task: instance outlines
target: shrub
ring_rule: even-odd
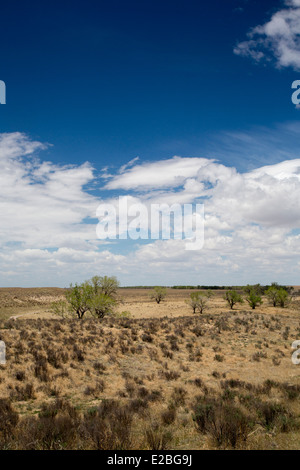
[[[217,354],[214,356],[214,360],[218,362],[223,362],[224,360],[224,356],[219,354]]]
[[[33,385],[34,384],[28,383],[22,387],[20,386],[15,386],[15,390],[11,391],[10,396],[12,400],[22,401],[26,401],[30,399],[34,399],[35,397],[35,393]]]
[[[214,399],[210,399],[203,399],[194,406],[194,414],[193,418],[197,429],[200,433],[205,433],[209,434],[214,444],[218,447],[230,447],[235,448],[240,443],[247,440],[247,438],[249,431],[249,421],[240,408],[230,403],[219,402]]]
[[[26,377],[26,375],[24,371],[17,371],[15,375],[16,379],[16,380],[20,381],[24,381]]]
[[[37,358],[36,361],[34,368],[34,372],[35,376],[36,377],[43,382],[48,382],[50,379],[48,370],[47,361],[43,356],[41,356]]]
[[[258,413],[259,415],[262,419],[262,424],[268,429],[270,429],[275,425],[276,421],[281,420],[285,417],[287,417],[288,413],[285,407],[279,403],[265,402],[266,403],[261,403],[258,409]]]
[[[51,305],[51,310],[54,314],[59,316],[64,319],[67,316],[68,312],[68,306],[67,302],[63,300],[58,300],[60,301],[53,302]]]
[[[184,388],[180,387],[175,387],[174,389],[171,397],[174,402],[175,405],[178,406],[184,406],[187,393],[187,392]]]
[[[22,449],[29,450],[52,450],[71,449],[75,447],[75,441],[79,420],[75,409],[61,401],[58,400],[52,404],[44,406],[38,418],[34,417],[25,418],[22,422],[22,431],[19,437],[20,441],[19,444]]]
[[[0,444],[1,448],[11,434],[16,426],[19,420],[17,412],[12,408],[11,402],[7,399],[1,398],[0,401]]]
[[[163,424],[166,425],[170,425],[175,422],[176,416],[176,408],[174,407],[169,407],[169,408],[161,413],[161,419]]]
[[[85,415],[83,426],[84,432],[88,438],[92,441],[92,446],[97,450],[130,450],[132,443],[132,437],[131,433],[132,421],[132,416],[126,406],[123,407],[116,402],[107,400],[101,403],[100,407],[96,410],[94,409]]]
[[[168,431],[161,427],[158,422],[152,422],[146,429],[145,433],[146,443],[150,450],[157,450],[155,451],[167,450],[168,445],[172,438],[172,434]]]

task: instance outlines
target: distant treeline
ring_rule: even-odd
[[[267,285],[261,285],[259,284],[243,286],[223,286],[213,285],[209,286],[205,285],[190,286],[192,285],[182,286],[174,286],[171,288],[176,289],[187,289],[192,290],[190,289],[205,290],[243,290],[248,287],[248,288],[253,287],[256,291],[261,293],[262,295],[268,288],[273,287],[275,287],[279,289],[281,288],[285,290],[290,293],[295,289],[291,286],[287,286],[281,285],[275,282],[271,283],[273,284]]]
[[[122,286],[119,288],[124,289],[155,289],[153,288],[158,286],[156,286]],[[163,286],[161,287],[165,287],[167,286]]]
[[[230,289],[233,287],[223,286],[203,286],[197,285],[199,286],[160,286],[163,287],[167,287],[173,289],[200,289],[215,290],[226,289]],[[121,289],[154,289],[154,287],[158,287],[153,285],[154,286],[122,286]]]
[[[172,289],[185,290],[239,290],[243,290],[250,285],[244,286],[230,286],[208,285],[178,285],[174,286],[162,286],[164,287],[168,287]],[[275,282],[274,282],[269,285],[261,285],[259,284],[251,285],[253,287],[262,294],[270,287],[282,288],[291,294],[291,290],[292,292],[294,287],[281,285]],[[157,286],[126,286],[121,289],[152,289]]]
[[[183,286],[179,285],[177,286],[172,286],[172,289],[186,289],[193,290],[191,289],[204,290],[220,290],[231,289],[234,287],[226,286],[219,286],[215,285],[211,286],[207,286],[197,285],[198,286],[189,285]]]

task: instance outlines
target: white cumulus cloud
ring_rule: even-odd
[[[300,272],[300,159],[289,159],[273,165],[263,166],[244,173],[209,158],[190,158],[176,157],[144,163],[135,159],[117,170],[115,175],[105,176],[104,197],[93,195],[86,189],[87,185],[96,182],[96,171],[88,162],[77,165],[61,165],[39,159],[37,153],[47,147],[43,144],[31,141],[24,133],[0,134],[0,285],[66,285],[70,282],[83,280],[95,274],[116,274],[123,284],[232,284],[279,281],[289,283],[296,282]],[[149,208],[152,203],[180,204],[202,202],[205,206],[205,238],[203,250],[187,252],[184,240],[119,240],[104,242],[96,238],[96,221],[88,224],[88,218],[94,218],[100,202],[118,204],[118,192],[127,194],[129,206],[140,203]]]
[[[271,17],[269,21],[262,25],[259,25],[251,29],[248,33],[248,39],[237,44],[234,50],[235,55],[248,56],[258,62],[264,60],[270,61],[274,59],[277,67],[291,67],[295,70],[300,70],[300,0],[285,0],[285,7],[274,13]]]

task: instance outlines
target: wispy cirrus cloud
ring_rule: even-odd
[[[251,29],[247,34],[248,38],[246,41],[239,42],[234,49],[234,53],[241,56],[246,56],[252,58],[255,62],[266,61],[275,61],[275,65],[280,68],[287,67],[291,67],[295,70],[300,70],[300,0],[286,0],[284,3],[286,7],[281,9],[272,15],[269,21],[262,25],[259,25]]]
[[[173,158],[156,162],[151,162],[133,166],[128,170],[126,166],[118,175],[114,177],[105,185],[105,189],[121,189],[125,190],[130,189],[148,190],[151,188],[160,188],[181,186],[189,178],[194,176],[201,167],[207,165],[210,160],[203,158],[183,158],[175,156]]]

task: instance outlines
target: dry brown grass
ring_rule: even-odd
[[[300,337],[299,299],[295,299],[287,309],[273,308],[265,303],[253,312],[244,305],[230,312],[223,299],[223,292],[217,292],[204,315],[192,315],[186,301],[190,292],[170,290],[167,299],[159,305],[149,300],[150,290],[120,289],[120,296],[124,299],[118,311],[130,311],[132,318],[106,318],[100,321],[90,318],[61,320],[54,317],[49,310],[49,302],[61,296],[62,291],[47,289],[37,292],[31,288],[31,292],[3,290],[7,303],[9,295],[15,300],[34,304],[26,307],[12,306],[14,316],[26,314],[13,320],[3,317],[0,339],[7,345],[7,364],[0,369],[0,397],[7,398],[20,417],[14,440],[2,443],[3,448],[28,448],[22,429],[35,429],[36,421],[26,421],[29,417],[45,420],[43,409],[51,407],[58,398],[76,410],[76,418],[62,406],[57,418],[61,426],[75,426],[83,432],[65,436],[65,444],[58,448],[97,448],[96,437],[107,426],[96,409],[107,400],[114,400],[113,410],[119,404],[130,422],[130,437],[123,436],[129,448],[145,449],[160,446],[164,448],[187,449],[214,448],[218,446],[218,438],[212,434],[209,420],[200,433],[194,421],[197,406],[211,406],[208,400],[215,399],[214,418],[218,425],[229,416],[234,416],[230,421],[242,426],[243,418],[236,416],[240,411],[251,425],[237,432],[237,448],[299,448],[300,384],[300,366],[293,365],[291,359],[291,343]],[[37,436],[35,448],[47,448],[47,444]],[[264,417],[267,412],[275,415],[267,425]],[[229,448],[234,440],[224,440],[220,445]],[[263,407],[277,405],[276,412],[272,413]],[[113,414],[109,425],[115,433]],[[59,426],[50,420],[47,425]],[[230,429],[230,435],[237,430]]]

